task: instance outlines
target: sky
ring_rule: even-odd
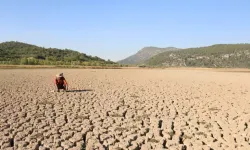
[[[45,47],[62,48],[66,48],[79,51],[87,54],[115,61],[123,59],[135,53],[142,48],[148,46],[167,47],[171,46],[179,48],[184,48],[205,46],[222,43],[250,43],[250,0],[0,0],[0,42],[11,41],[18,41]]]

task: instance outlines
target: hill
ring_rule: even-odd
[[[174,51],[164,52],[155,56],[150,59],[146,61],[146,64],[150,66],[181,67],[232,67],[249,68],[250,66],[250,44],[216,44],[218,45],[214,45],[205,47],[193,48],[183,49],[179,51]]]
[[[98,57],[94,57],[75,51],[68,49],[46,48],[33,45],[25,43],[19,42],[9,41],[11,42],[6,42],[0,43],[0,63],[3,64],[16,64],[47,65],[73,65],[71,64],[78,65],[99,65],[112,64],[116,64],[113,62],[109,61],[105,61],[105,60]]]
[[[146,47],[142,49],[135,54],[131,56],[130,56],[127,58],[120,61],[118,61],[118,63],[123,64],[140,64],[152,57],[158,54],[163,52],[170,51],[178,50],[177,48],[171,47],[164,48],[152,47]]]

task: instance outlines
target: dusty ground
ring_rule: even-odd
[[[159,69],[153,70],[141,70],[137,69],[129,70],[112,70],[48,69],[1,69],[0,75],[0,149],[8,150],[13,149],[17,150],[32,149],[40,150],[51,149],[65,150],[82,149],[129,149],[133,150],[140,149],[179,149],[211,150],[226,149],[250,150],[250,73],[236,72],[217,72],[209,70],[192,70],[174,69],[163,70]],[[53,76],[59,72],[63,72],[70,85],[70,92],[53,92]]]

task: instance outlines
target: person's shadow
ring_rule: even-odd
[[[86,89],[82,90],[68,90],[65,92],[83,92],[94,91],[91,89]]]

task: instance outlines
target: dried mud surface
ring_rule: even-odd
[[[164,149],[182,150],[189,149],[200,150],[235,149],[250,150],[250,73],[217,72],[202,70],[142,70],[138,69],[130,70],[91,70],[69,69],[1,69],[0,75],[0,149],[7,150],[23,150],[27,149],[42,150],[58,150],[103,149],[118,150],[127,149],[131,150]],[[57,72],[63,72],[70,85],[68,92],[54,92],[53,79]]]

